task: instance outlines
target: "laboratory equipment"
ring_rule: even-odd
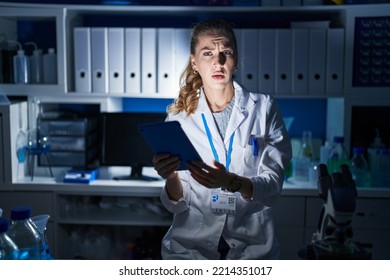
[[[53,257],[47,241],[46,231],[46,227],[50,217],[50,215],[46,214],[40,214],[42,215],[33,216],[31,219],[37,228],[40,235],[41,241],[41,247],[40,252],[41,258],[42,260],[46,260],[53,259]]]
[[[43,82],[46,84],[56,84],[57,82],[57,56],[54,48],[49,48],[47,53],[43,55]]]
[[[0,218],[0,260],[16,260],[18,256],[19,251],[17,246],[12,239],[8,236],[7,232],[9,227],[9,221],[4,218]]]
[[[41,259],[40,251],[41,245],[41,240],[40,235],[38,230],[31,220],[31,207],[27,206],[19,206],[11,209],[11,223],[9,228],[8,233],[10,237],[15,243],[19,249],[19,255],[18,259],[25,260],[36,260]]]
[[[355,182],[347,165],[341,165],[341,172],[335,172],[330,175],[326,164],[319,164],[318,169],[318,180],[317,184],[320,198],[322,198],[325,202],[321,210],[318,226],[316,231],[313,235],[311,243],[299,252],[300,257],[308,259],[371,259],[371,254],[367,252],[360,243],[353,241],[352,219],[355,212],[357,193]]]
[[[370,174],[367,161],[365,160],[364,155],[364,148],[362,147],[354,147],[353,150],[353,156],[350,163],[351,167],[351,172],[355,181],[357,187],[369,187],[370,185]]]
[[[333,140],[333,144],[329,152],[328,162],[327,163],[329,171],[329,172],[333,173],[334,172],[338,172],[343,164],[349,165],[349,156],[347,151],[344,145],[344,137],[340,136],[335,136]]]
[[[33,179],[35,162],[35,158],[41,156],[45,156],[47,161],[49,164],[49,169],[51,177],[53,177],[53,175],[48,154],[48,150],[49,152],[51,146],[50,140],[48,134],[44,131],[42,131],[38,125],[38,119],[41,114],[40,109],[40,101],[35,99],[33,101],[33,117],[34,121],[33,123],[34,127],[27,132],[27,143],[25,148],[28,154],[30,172],[31,178],[31,182]],[[38,115],[37,117],[36,110],[38,108]]]
[[[293,164],[293,177],[295,180],[302,181],[309,181],[310,177],[310,172],[313,154],[312,141],[312,135],[311,131],[304,131],[302,135],[302,140],[300,148],[297,156],[293,158],[292,162]]]
[[[43,82],[43,63],[42,50],[37,47],[36,43],[32,42],[28,42],[24,44],[27,45],[33,45],[34,49],[32,55],[29,57],[30,61],[30,83],[35,84],[39,84]]]
[[[25,52],[22,48],[21,44],[19,42],[15,41],[8,41],[9,43],[13,43],[17,44],[19,49],[18,49],[17,53],[13,58],[14,80],[15,83],[20,84],[26,84],[30,83],[30,62],[28,58],[25,54]]]

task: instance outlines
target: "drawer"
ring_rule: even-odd
[[[43,132],[51,136],[56,135],[66,135],[79,136],[83,136],[90,133],[90,132],[95,131],[98,127],[98,122],[96,118],[83,118],[85,119],[67,120],[40,120],[40,127]]]
[[[97,145],[97,141],[98,141],[96,133],[89,135],[85,137],[78,137],[74,136],[70,137],[66,136],[50,136],[51,150],[54,151],[83,151],[92,146],[93,146]]]
[[[369,199],[361,198],[357,200],[357,201],[355,214],[353,218],[353,228],[380,229],[390,229],[390,204],[388,199],[384,199],[376,198],[378,199],[371,198]]]

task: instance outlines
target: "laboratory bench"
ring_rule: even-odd
[[[32,182],[30,176],[13,183],[0,185],[0,204],[6,215],[11,207],[22,204],[28,204],[33,208],[33,215],[47,213],[51,216],[48,224],[47,235],[55,257],[60,259],[79,258],[113,259],[128,258],[131,251],[141,243],[145,245],[145,237],[155,246],[153,254],[159,254],[161,239],[171,223],[172,216],[161,204],[159,196],[164,184],[163,180],[149,182],[137,181],[95,180],[88,184],[66,183],[56,182],[54,178],[34,177]],[[280,200],[274,210],[276,234],[281,246],[281,259],[299,259],[297,252],[305,245],[309,244],[318,224],[320,214],[324,201],[319,198],[317,188],[306,182],[285,182]],[[358,189],[356,210],[353,219],[354,240],[366,244],[372,244],[372,259],[390,259],[390,188]],[[95,252],[97,247],[101,251]]]

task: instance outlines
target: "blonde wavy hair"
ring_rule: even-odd
[[[184,111],[189,115],[195,112],[198,104],[199,95],[199,91],[203,84],[201,77],[198,72],[193,71],[190,58],[187,65],[180,78],[180,89],[178,97],[173,101],[175,102],[168,107],[168,112],[177,113]],[[238,57],[236,38],[231,24],[221,19],[214,19],[208,20],[199,23],[194,26],[191,33],[190,50],[191,55],[195,55],[195,49],[199,42],[199,37],[212,35],[213,36],[221,36],[227,38],[227,47],[232,47],[235,62],[235,66],[237,65]]]

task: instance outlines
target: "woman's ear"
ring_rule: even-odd
[[[196,69],[196,65],[194,57],[191,55],[190,57],[190,61],[192,69]]]

